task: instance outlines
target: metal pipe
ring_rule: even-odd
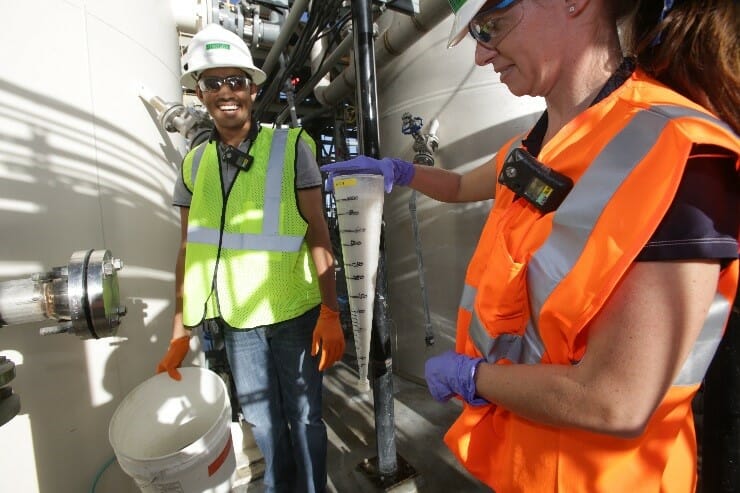
[[[285,20],[285,24],[281,27],[279,35],[275,42],[268,53],[264,63],[262,69],[269,78],[284,49],[287,45],[290,38],[293,34],[299,22],[301,17],[308,7],[309,0],[295,0],[295,1]]]
[[[207,138],[213,127],[213,122],[208,114],[205,110],[192,107],[185,107],[182,103],[166,102],[159,97],[150,92],[146,87],[142,86],[140,90],[140,97],[151,106],[156,113],[160,126],[168,132],[179,132],[188,142],[191,149]]]
[[[362,154],[379,159],[379,132],[377,119],[378,111],[376,71],[371,3],[366,0],[352,1],[352,16],[354,39],[355,67],[357,87],[357,106],[359,114],[358,123],[358,134]]]
[[[416,202],[417,194],[417,190],[412,190],[408,206],[410,214],[417,262],[417,268],[420,286],[422,301],[422,305],[424,316],[425,342],[426,346],[431,346],[435,344],[435,339],[432,325],[427,291],[426,287],[422,248],[419,229]]]
[[[314,83],[314,92],[322,86],[327,86],[330,82],[330,78],[327,74],[328,70],[319,72],[323,61],[327,60],[328,42],[327,36],[323,36],[311,46],[309,57],[311,76],[307,82],[306,80],[306,85]],[[351,36],[347,36],[342,39],[342,43],[351,43]]]
[[[68,266],[54,267],[51,271],[34,274],[29,279],[13,280],[0,282],[0,326],[40,322],[50,319],[60,322],[57,326],[39,329],[42,335],[65,333],[77,335],[84,339],[113,336],[127,311],[125,305],[119,305],[117,273],[123,266],[122,260],[113,257],[108,250],[85,250],[72,253]]]
[[[332,67],[336,65],[339,61],[349,53],[352,46],[352,36],[346,36],[336,48],[327,58],[321,66],[315,68],[324,68],[312,76],[309,83],[315,79],[319,80],[328,74]],[[329,84],[325,86],[307,87],[305,90],[307,95],[309,90],[314,89],[315,96],[320,103],[327,106],[330,106],[322,95]]]
[[[44,321],[53,318],[54,303],[49,302],[50,283],[42,282],[37,278],[32,278],[0,282],[0,326],[19,324]]]
[[[429,31],[452,13],[447,0],[420,0],[419,15],[410,16],[389,10],[384,13],[378,21],[379,24],[386,24],[386,19],[389,26],[379,37],[379,42],[375,44],[375,59],[377,68],[381,68],[392,59],[399,55],[418,40],[420,36]],[[341,101],[355,86],[355,64],[350,64],[343,72],[336,77],[323,93],[324,104],[333,105]]]
[[[398,469],[395,444],[391,344],[387,313],[385,264],[384,231],[381,222],[381,233],[379,259],[377,271],[370,354],[378,461],[378,474],[383,477],[394,477]],[[351,4],[356,72],[357,78],[358,135],[361,153],[374,158],[379,158],[379,140],[377,94],[372,13],[370,0],[353,0]]]
[[[318,56],[312,49],[312,69],[313,73],[309,80],[305,83],[295,97],[296,101],[304,101],[312,90],[316,98],[321,104],[328,107],[333,106],[326,102],[323,95],[325,90],[330,84],[327,74],[339,61],[343,57],[350,53],[353,41],[352,36],[347,36],[341,42],[327,58],[320,68],[313,57]],[[288,108],[284,108],[276,118],[276,123],[282,123],[288,115]],[[319,72],[315,70],[322,68]]]
[[[421,165],[434,166],[434,153],[438,146],[438,139],[436,133],[439,124],[436,119],[431,122],[429,134],[422,135],[423,120],[419,117],[414,117],[410,112],[405,112],[402,116],[402,133],[413,136],[414,141],[413,148],[415,152],[413,162]],[[429,346],[434,345],[435,341],[431,320],[425,277],[422,248],[418,222],[416,201],[417,197],[417,190],[412,190],[408,205],[411,218],[412,231],[414,239],[418,274],[420,285],[425,323],[425,344]]]

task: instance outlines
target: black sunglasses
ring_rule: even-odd
[[[239,91],[248,89],[251,81],[246,75],[233,75],[232,76],[222,77],[211,76],[203,77],[198,80],[198,87],[205,92],[218,92],[225,83],[233,91]]]

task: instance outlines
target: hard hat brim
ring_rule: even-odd
[[[456,13],[451,31],[449,36],[447,48],[450,48],[458,44],[465,36],[468,32],[468,25],[489,0],[469,0],[462,5]],[[518,0],[502,0],[491,9],[501,8],[505,9]]]
[[[463,4],[455,14],[451,31],[449,37],[447,47],[450,48],[458,44],[462,38],[464,38],[468,31],[468,24],[487,1],[488,0],[469,0],[464,4]]]

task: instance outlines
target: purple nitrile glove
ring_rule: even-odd
[[[445,402],[455,395],[459,395],[468,403],[475,406],[490,404],[488,401],[476,395],[475,377],[478,366],[483,362],[484,358],[473,358],[450,350],[426,360],[425,369],[425,376],[429,390],[434,399],[440,402]]]
[[[341,175],[366,173],[375,174],[382,174],[384,178],[384,186],[386,193],[390,193],[394,184],[404,186],[408,185],[411,181],[414,175],[415,171],[414,165],[409,162],[394,158],[375,159],[367,156],[358,156],[349,160],[328,164],[321,167],[321,171],[328,173],[327,191],[333,191],[333,180],[334,176]]]

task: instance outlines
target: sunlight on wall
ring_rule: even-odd
[[[38,204],[31,202],[19,200],[4,199],[0,198],[0,211],[15,212],[21,213],[36,214],[46,211]]]
[[[41,265],[39,262],[4,261],[0,261],[0,278],[25,278],[35,273],[45,271],[46,267]]]
[[[150,108],[138,95],[143,83],[166,102],[179,100],[179,46],[168,2],[93,0],[71,1],[41,0],[33,6],[45,14],[29,24],[23,8],[11,2],[0,2],[0,18],[6,21],[0,35],[0,220],[5,232],[0,248],[0,281],[23,278],[67,265],[73,252],[90,249],[108,249],[125,264],[119,276],[120,304],[128,307],[116,337],[84,340],[65,334],[40,337],[38,328],[51,325],[48,321],[0,329],[0,349],[19,367],[11,386],[21,399],[21,414],[0,428],[0,443],[14,445],[0,448],[0,491],[31,493],[78,493],[88,489],[102,459],[111,453],[107,435],[108,421],[117,404],[134,386],[152,375],[166,347],[171,331],[174,262],[179,240],[179,215],[171,204],[172,189],[185,146],[182,138],[162,130]]]
[[[175,278],[174,273],[170,270],[166,271],[154,269],[146,267],[125,264],[125,268],[118,273],[119,278],[125,279],[126,278],[143,278],[162,281],[174,282]]]
[[[5,356],[10,360],[17,366],[22,365],[24,360],[23,354],[17,351],[13,350],[0,350],[0,356]]]
[[[100,407],[112,401],[115,396],[105,389],[104,378],[109,357],[114,357],[113,353],[118,345],[118,343],[115,339],[107,338],[105,339],[85,341],[85,353],[88,376],[88,383],[90,399],[90,403],[92,407]]]
[[[32,493],[39,492],[37,481],[38,474],[35,462],[24,463],[21,474],[18,469],[18,457],[33,456],[34,441],[31,420],[29,415],[19,414],[3,426],[4,437],[8,438],[7,442],[3,441],[4,446],[0,447],[0,464],[16,464],[15,473],[8,477],[4,475],[0,479],[0,491]]]

